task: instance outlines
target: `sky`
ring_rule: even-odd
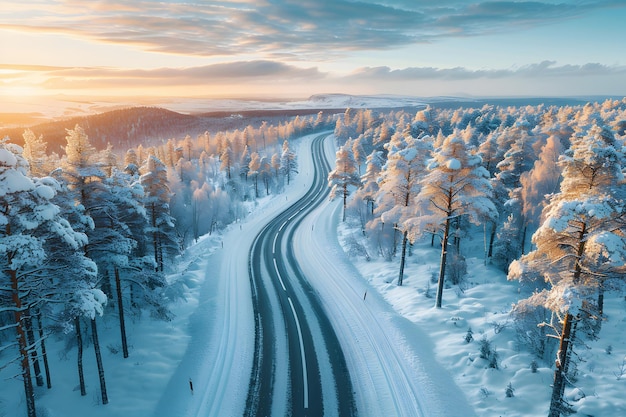
[[[113,0],[108,1],[56,0],[1,0],[0,5],[0,97],[11,98],[56,95],[80,96],[258,98],[305,98],[313,94],[332,93],[363,94],[391,94],[423,97],[442,96],[584,96],[597,95],[626,96],[626,0],[545,0],[525,1],[425,0],[243,0],[189,1]]]

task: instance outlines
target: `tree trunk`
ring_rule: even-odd
[[[100,289],[104,292],[107,297],[107,299],[112,299],[111,280],[110,282],[109,272],[105,271],[103,276],[101,280]]]
[[[114,269],[116,286],[116,290],[118,306],[118,311],[120,327],[123,356],[124,358],[128,358],[129,354],[128,353],[127,339],[125,325],[124,310],[122,298],[122,291],[119,270],[116,266]]]
[[[600,323],[602,320],[603,314],[604,294],[604,287],[601,283],[598,290],[597,309],[598,319]]]
[[[83,348],[81,328],[80,321],[80,317],[75,317],[74,322],[75,326],[77,341],[77,361],[78,369],[79,381],[81,396],[85,396],[86,392],[83,368]]]
[[[397,238],[397,231],[398,231],[397,227],[397,223],[394,223],[392,230],[393,236],[393,251],[392,253],[394,258],[396,256],[397,252],[397,245],[398,247]]]
[[[44,334],[41,315],[41,312],[37,309],[36,317],[38,325],[38,332],[40,340],[44,367],[44,371],[46,379],[46,385],[48,389],[52,389],[51,380],[49,366],[47,358],[47,350],[46,350]]]
[[[98,338],[98,334],[97,330],[96,321],[94,317],[91,321],[92,334],[94,349],[98,371],[99,379],[100,383],[102,404],[104,405],[108,403],[108,398],[107,394],[105,377]]]
[[[11,283],[11,292],[13,304],[15,307],[14,314],[14,318],[16,325],[17,338],[19,347],[21,370],[25,393],[27,410],[28,417],[36,417],[35,401],[34,396],[34,390],[31,377],[29,358],[27,346],[27,339],[24,326],[22,301],[19,294],[19,288],[17,274],[16,270],[7,270]],[[9,264],[11,263],[11,259],[9,259]]]
[[[495,221],[493,222],[492,223],[492,228],[490,236],[488,253],[486,257],[491,258],[493,253],[493,248],[496,235],[496,225]]]
[[[159,259],[159,248],[158,235],[156,225],[156,212],[155,205],[153,202],[151,205],[151,212],[152,234],[153,246],[155,263],[156,267],[155,268],[157,272],[161,271],[162,266]]]
[[[560,417],[564,410],[563,396],[566,383],[566,379],[571,352],[570,348],[571,338],[574,332],[575,326],[572,325],[573,317],[570,313],[567,313],[563,324],[563,328],[560,339],[559,349],[557,353],[556,366],[554,374],[554,380],[549,412],[549,417]]]
[[[403,279],[405,263],[406,254],[407,240],[408,242],[407,236],[408,231],[407,233],[406,229],[403,234],[402,250],[401,254],[400,271],[399,270],[398,286],[402,286],[403,284]]]
[[[254,184],[255,192],[255,196],[258,200],[259,197],[258,186],[258,175],[255,175]]]
[[[450,218],[451,217],[447,216],[445,224],[444,232],[442,242],[442,248],[441,255],[439,276],[438,281],[438,285],[436,297],[436,308],[441,308],[442,304],[442,297],[444,285],[446,263],[447,259],[447,249],[449,236],[450,222]]]
[[[455,253],[458,254],[460,253],[460,217],[456,217],[454,223],[454,229],[455,227],[454,236],[454,243]]]
[[[527,232],[527,229],[528,227],[526,223],[525,222],[522,229],[521,246],[521,255],[524,255],[525,253],[525,244]]]
[[[43,386],[44,384],[36,346],[36,341],[33,327],[33,323],[30,308],[27,308],[23,317],[26,331],[27,341],[29,348],[34,373],[37,386]]]
[[[346,220],[346,214],[347,200],[348,192],[347,187],[347,183],[344,182],[343,187],[343,212],[342,221],[345,222]]]

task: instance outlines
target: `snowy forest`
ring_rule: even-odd
[[[626,133],[626,100],[609,100],[576,107],[529,106],[520,108],[485,106],[479,109],[440,110],[427,108],[412,115],[400,112],[376,117],[370,112],[347,111],[337,122],[335,132],[339,148],[336,155],[336,167],[330,174],[331,198],[343,198],[343,221],[351,222],[360,231],[361,237],[351,239],[347,245],[350,254],[369,260],[379,258],[398,263],[396,285],[403,286],[407,253],[415,243],[440,248],[439,270],[432,272],[433,291],[429,286],[423,291],[426,299],[434,297],[434,307],[442,308],[444,287],[455,287],[461,292],[468,288],[466,255],[478,256],[486,266],[495,266],[508,275],[508,280],[519,282],[519,299],[509,312],[516,324],[520,344],[544,363],[554,363],[554,378],[551,385],[550,417],[570,414],[574,411],[564,394],[566,385],[573,385],[581,359],[575,351],[584,349],[588,341],[597,340],[606,317],[604,313],[604,294],[623,295],[626,266],[626,190],[623,171]],[[483,337],[480,356],[492,368],[499,368],[498,354],[487,339]],[[465,342],[473,341],[473,331],[468,326]],[[514,388],[508,384],[506,397],[512,397]]]
[[[291,139],[322,129],[332,129],[333,120],[324,120],[321,112],[315,117],[294,119],[276,126],[265,123],[256,129],[249,125],[244,129],[169,140],[161,146],[144,148],[141,144],[117,156],[111,146],[98,152],[80,124],[67,131],[64,155],[47,154],[45,138],[27,129],[23,134],[24,146],[15,145],[6,137],[0,144],[0,264],[0,372],[16,362],[20,365],[19,379],[23,379],[28,417],[36,415],[34,385],[52,387],[45,341],[52,337],[65,339],[67,349],[78,349],[77,376],[81,395],[86,395],[83,371],[83,343],[87,337],[96,354],[102,405],[107,403],[106,375],[102,366],[98,330],[98,317],[111,313],[118,317],[121,353],[125,359],[129,356],[125,323],[129,314],[134,321],[143,316],[170,321],[169,304],[181,296],[181,284],[167,285],[166,276],[174,268],[176,257],[202,235],[214,233],[232,222],[241,220],[252,210],[257,199],[283,190],[297,172],[296,154],[289,148]]]
[[[467,257],[479,251],[484,267],[496,267],[519,285],[519,299],[510,309],[521,343],[541,362],[551,364],[554,372],[550,417],[557,417],[570,409],[563,393],[575,370],[576,353],[587,341],[597,339],[603,325],[605,294],[623,294],[626,257],[626,190],[623,173],[626,141],[626,99],[575,106],[538,106],[442,109],[430,106],[415,112],[350,109],[336,116],[296,117],[288,123],[170,140],[159,146],[97,151],[80,125],[68,130],[63,155],[47,154],[45,138],[25,130],[22,148],[6,137],[0,144],[0,368],[3,380],[17,375],[5,375],[17,367],[24,385],[26,415],[36,416],[35,386],[52,387],[45,342],[52,338],[63,340],[67,351],[76,349],[78,395],[84,395],[83,342],[89,337],[99,368],[100,404],[107,404],[106,374],[102,366],[97,326],[103,314],[116,317],[122,357],[129,357],[125,320],[171,320],[170,304],[181,297],[182,284],[165,279],[181,253],[203,235],[215,233],[249,215],[258,199],[283,192],[299,170],[292,141],[308,133],[334,129],[337,149],[335,165],[328,178],[332,199],[342,199],[342,220],[358,229],[358,237],[349,241],[347,256],[392,264],[397,272],[393,285],[402,286],[413,277],[404,273],[407,259],[418,244],[440,250],[439,269],[428,278],[435,288],[424,291],[431,307],[445,307],[444,289],[467,287]],[[486,342],[483,354],[493,367],[499,367],[496,353]],[[471,328],[467,328],[467,343],[473,339]]]

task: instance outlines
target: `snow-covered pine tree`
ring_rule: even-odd
[[[357,164],[357,169],[360,176],[361,174],[361,166],[365,161],[367,155],[362,143],[363,139],[362,133],[360,136],[353,140],[352,145],[352,150],[355,160]]]
[[[111,175],[104,180],[104,187],[96,207],[91,210],[91,215],[94,220],[95,228],[90,234],[90,252],[92,259],[96,262],[102,281],[107,282],[108,296],[116,300],[121,338],[123,357],[127,358],[129,354],[126,332],[122,282],[135,282],[139,288],[143,287],[151,274],[146,264],[142,261],[147,247],[144,231],[147,225],[145,210],[141,203],[143,196],[143,189],[140,184],[127,174],[113,167]],[[115,288],[115,298],[111,289]],[[140,241],[142,247],[138,249]]]
[[[200,236],[209,231],[209,220],[204,212],[209,206],[209,196],[213,190],[210,184],[204,182],[200,187],[198,182],[192,180],[192,187],[193,191],[192,196],[192,227],[194,240],[197,242]]]
[[[261,160],[260,156],[257,152],[253,152],[250,157],[250,160],[248,166],[248,176],[254,181],[255,198],[259,198],[258,179],[260,171],[261,164]]]
[[[157,272],[164,273],[166,260],[171,258],[178,253],[178,246],[175,233],[174,220],[170,214],[169,207],[171,193],[168,187],[167,170],[165,166],[159,159],[152,155],[147,158],[145,165],[139,170],[142,174],[140,180],[144,190],[144,205],[148,219],[148,226],[145,231],[150,235],[155,268]]]
[[[560,161],[563,171],[563,179],[560,186],[560,192],[551,198],[543,213],[544,221],[532,238],[536,249],[512,263],[508,278],[528,282],[542,278],[549,284],[547,288],[518,303],[517,310],[535,306],[542,306],[551,310],[556,321],[550,324],[557,332],[560,342],[557,354],[549,417],[559,417],[566,408],[563,395],[578,324],[594,317],[600,318],[602,314],[602,297],[607,284],[624,287],[623,273],[626,260],[626,233],[624,221],[626,197],[622,169],[624,154],[609,130],[595,125],[588,132],[573,137],[571,146]]]
[[[456,131],[445,138],[440,148],[435,151],[428,167],[428,173],[422,178],[422,188],[416,199],[418,209],[417,216],[406,222],[408,227],[412,234],[420,234],[434,227],[442,236],[441,258],[435,307],[441,308],[448,251],[448,244],[452,221],[462,216],[467,216],[471,222],[477,224],[495,218],[497,214],[495,207],[491,200],[492,190],[488,172],[481,164],[481,157],[470,153],[465,142],[458,135]]]
[[[51,274],[45,273],[53,270],[47,262],[50,254],[46,240],[54,240],[62,247],[68,248],[71,252],[79,251],[86,241],[86,236],[73,230],[67,221],[61,216],[59,207],[52,202],[59,187],[58,183],[51,178],[35,179],[28,177],[28,164],[22,155],[22,149],[17,145],[0,143],[0,239],[0,263],[2,272],[0,276],[0,293],[8,292],[10,303],[0,305],[0,311],[13,311],[14,325],[7,328],[16,330],[16,337],[26,398],[27,414],[31,417],[36,415],[29,359],[30,351],[37,349],[38,343],[27,343],[26,314],[36,305],[40,306],[51,299],[59,284],[57,272]],[[85,267],[85,262],[76,264]],[[92,286],[86,291],[94,291]]]
[[[104,174],[98,165],[97,154],[82,126],[76,125],[74,129],[68,129],[66,138],[67,144],[65,148],[66,156],[63,162],[63,175],[67,184],[70,197],[84,210],[87,217],[85,219],[87,226],[84,230],[90,240],[84,247],[85,255],[97,262],[92,253],[98,245],[90,239],[99,235],[92,214],[98,210],[102,197],[107,191],[103,184]],[[98,370],[101,393],[102,404],[108,404],[105,375],[98,340],[96,317],[94,313],[91,317],[91,327],[93,344]],[[76,331],[80,333],[80,323],[77,319]]]
[[[270,161],[270,165],[273,172],[272,176],[274,177],[277,185],[277,192],[282,191],[284,183],[283,182],[280,175],[281,169],[281,157],[279,153],[275,152],[271,157]]]
[[[291,178],[292,173],[297,173],[298,168],[296,154],[289,148],[289,143],[286,139],[283,143],[281,157],[280,161],[282,174],[287,178],[287,184],[289,185]]]
[[[388,152],[387,159],[378,179],[377,206],[375,212],[383,223],[392,225],[402,233],[402,244],[400,266],[398,280],[399,287],[403,284],[404,268],[406,257],[406,250],[409,230],[405,222],[414,216],[414,210],[413,203],[421,188],[420,181],[425,171],[426,162],[432,149],[431,137],[419,139],[412,137],[408,129],[402,133],[398,132],[393,135],[390,142],[384,146]]]
[[[362,230],[365,231],[366,224],[371,221],[374,215],[376,193],[378,192],[379,188],[377,180],[384,164],[381,151],[373,151],[367,156],[365,173],[361,177],[361,182],[362,186],[354,193],[354,197],[351,204],[355,206],[361,220]]]
[[[239,171],[241,178],[244,183],[247,183],[250,169],[249,166],[251,159],[250,151],[248,145],[246,145],[241,156],[239,165],[240,167]]]
[[[124,157],[124,165],[123,167],[125,172],[133,177],[137,177],[138,179],[139,173],[139,168],[141,164],[139,160],[138,154],[135,150],[131,148],[132,149],[128,149]]]
[[[496,204],[497,208],[501,209],[500,214],[501,221],[508,220],[507,239],[513,238],[517,240],[515,244],[503,243],[514,248],[518,248],[522,251],[512,254],[506,254],[506,256],[516,258],[523,253],[527,224],[524,213],[526,212],[522,195],[521,181],[522,175],[531,169],[535,153],[533,148],[536,138],[530,131],[530,124],[525,118],[521,118],[510,128],[506,129],[503,135],[507,135],[507,142],[511,144],[504,154],[503,160],[497,164],[498,171],[494,181],[495,197],[499,200]],[[506,270],[507,264],[501,262],[501,266]]]
[[[328,186],[332,188],[329,197],[332,201],[335,197],[341,196],[343,200],[343,220],[345,223],[346,215],[347,199],[351,191],[350,187],[358,187],[360,183],[356,161],[354,159],[349,140],[345,145],[340,147],[336,154],[336,167],[328,175]]]
[[[220,159],[221,163],[220,169],[225,172],[228,180],[230,181],[232,176],[232,171],[234,167],[234,153],[230,146],[228,141],[226,141],[226,145],[220,155]]]
[[[270,195],[270,185],[272,184],[273,172],[270,159],[266,156],[262,156],[260,162],[259,174],[259,178],[262,180],[265,187],[266,195]]]
[[[552,135],[547,138],[531,170],[523,173],[520,178],[521,184],[521,197],[524,217],[528,226],[535,230],[540,223],[541,212],[547,203],[547,196],[558,192],[561,178],[561,168],[558,164],[559,157],[563,154],[564,150],[558,137]]]
[[[46,152],[47,145],[42,135],[36,136],[30,129],[26,129],[23,135],[24,142],[23,157],[28,161],[29,165],[30,175],[36,177],[43,177],[49,175],[52,168]]]

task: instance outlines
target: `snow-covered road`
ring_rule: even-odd
[[[336,234],[341,202],[326,202],[304,220],[294,234],[294,252],[302,270],[319,296],[335,329],[345,355],[355,394],[356,405],[359,416],[392,416],[465,417],[475,415],[449,374],[435,361],[433,347],[428,336],[422,334],[416,325],[401,317],[372,289],[364,300],[367,284],[350,262],[339,245]],[[223,247],[211,256],[206,265],[207,276],[200,291],[198,307],[190,319],[190,340],[187,351],[169,383],[156,411],[155,416],[243,416],[252,366],[254,346],[254,325],[247,255],[254,238],[268,221],[305,194],[313,178],[313,165],[310,152],[313,134],[301,140],[299,153],[299,174],[287,194],[264,202],[262,208],[254,211],[243,224],[233,225],[223,237]],[[326,141],[326,151],[330,161],[334,161],[334,142],[331,135]],[[188,378],[193,378],[194,395],[189,397]]]
[[[254,364],[245,416],[274,415],[309,416],[332,415],[351,416],[355,415],[352,386],[340,344],[327,316],[307,278],[300,269],[298,259],[300,254],[295,252],[292,244],[294,232],[309,212],[325,202],[328,194],[327,177],[330,167],[325,158],[324,141],[329,134],[320,134],[313,141],[313,153],[316,167],[314,179],[307,194],[269,222],[256,239],[251,251],[250,270],[252,281],[256,331]],[[273,381],[287,379],[288,386],[273,385]]]

